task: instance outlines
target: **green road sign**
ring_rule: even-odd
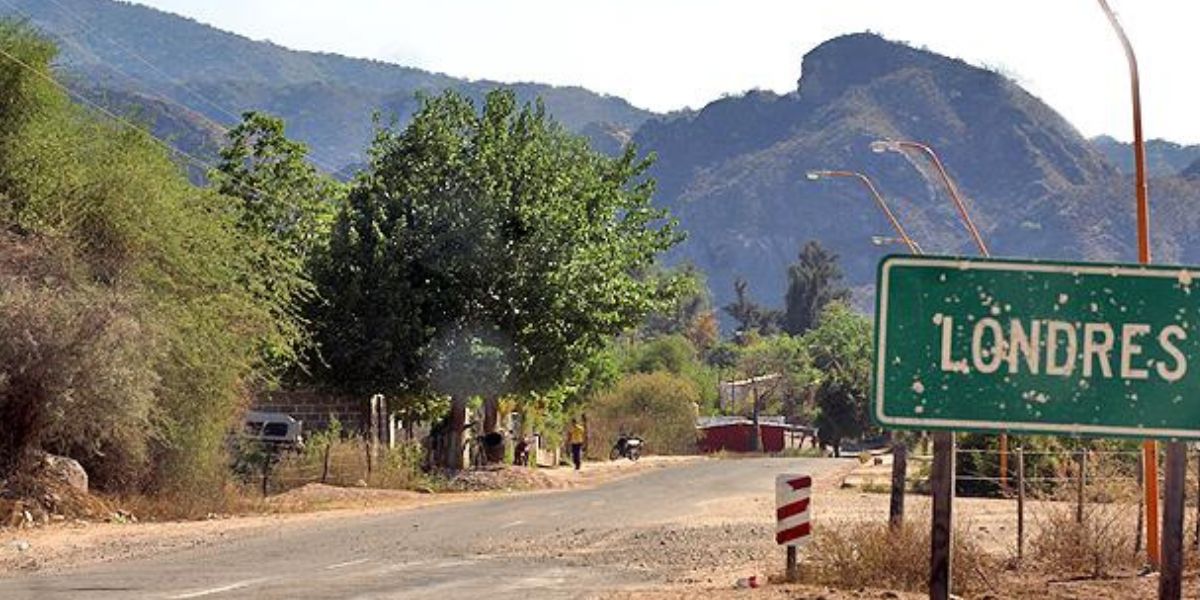
[[[878,269],[875,372],[872,410],[876,423],[887,428],[963,430],[1200,439],[1200,268],[969,259],[926,256],[891,256]]]

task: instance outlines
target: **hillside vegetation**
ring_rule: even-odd
[[[409,125],[377,130],[363,174],[345,186],[309,164],[306,145],[288,138],[283,119],[250,111],[225,136],[204,187],[189,182],[186,161],[148,131],[72,102],[52,70],[55,46],[23,24],[0,22],[0,141],[0,403],[0,498],[49,499],[39,479],[46,452],[78,459],[101,491],[221,497],[234,478],[267,470],[275,454],[239,436],[241,416],[255,397],[280,385],[321,389],[361,399],[383,394],[389,412],[433,425],[430,443],[399,449],[397,468],[411,473],[428,455],[438,467],[462,468],[467,409],[484,406],[483,433],[498,433],[501,403],[532,421],[553,422],[608,384],[596,360],[619,336],[640,326],[650,313],[665,311],[684,290],[680,275],[657,266],[661,254],[682,239],[669,213],[651,206],[650,160],[628,148],[616,157],[601,154],[549,116],[542,102],[522,103],[511,89],[490,92],[479,106],[452,90],[424,99]]]
[[[280,332],[285,323],[276,316],[288,309],[277,300],[252,293],[265,276],[252,266],[260,239],[237,225],[238,206],[232,198],[192,186],[167,152],[145,133],[95,119],[48,82],[54,47],[20,26],[0,21],[0,47],[29,67],[0,60],[0,242],[5,260],[0,269],[0,423],[0,477],[27,470],[42,449],[79,458],[101,489],[183,489],[223,477],[222,442],[256,374],[263,374],[258,345]]]

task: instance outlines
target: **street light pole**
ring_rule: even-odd
[[[847,177],[857,179],[869,190],[879,207],[884,213],[899,237],[899,241],[906,245],[911,254],[918,255],[923,253],[918,244],[910,238],[869,177],[861,173],[852,171],[819,170],[807,172],[807,179],[813,181],[833,177]],[[902,526],[904,509],[904,499],[907,477],[907,447],[904,442],[892,439],[893,460],[891,492],[889,506],[889,526],[894,529]],[[888,239],[881,236],[872,236],[872,243],[879,245]],[[953,444],[952,436],[949,443]]]
[[[878,153],[889,151],[905,154],[907,150],[915,150],[923,154],[935,167],[945,188],[956,207],[961,220],[968,231],[982,256],[991,257],[990,251],[970,216],[965,204],[957,188],[937,153],[929,145],[909,140],[877,140],[870,144],[871,151]],[[999,471],[1001,486],[1007,489],[1008,451],[1008,439],[1006,433],[999,436]]]
[[[970,217],[964,202],[956,186],[946,170],[941,160],[931,147],[922,143],[906,140],[877,140],[870,144],[871,150],[877,153],[888,151],[903,153],[908,149],[917,150],[926,156],[937,170],[943,184],[956,206],[960,217],[980,252],[983,257],[990,257],[990,253],[977,228]]]
[[[810,181],[816,181],[825,178],[842,177],[856,179],[865,186],[872,196],[877,205],[885,215],[893,228],[912,254],[921,254],[922,252],[919,246],[906,232],[870,178],[861,173],[853,171],[829,170],[809,171],[806,176]]]
[[[1150,264],[1148,189],[1144,143],[1141,118],[1140,89],[1137,60],[1132,45],[1106,0],[1097,0],[1123,46],[1127,61],[1130,80],[1134,137],[1133,146],[1136,172],[1135,187],[1137,224],[1138,261],[1142,264]],[[1143,475],[1146,512],[1147,549],[1149,561],[1155,568],[1161,565],[1158,529],[1157,447],[1155,441],[1144,441],[1143,446]],[[1170,443],[1168,447],[1168,478],[1178,471],[1177,477],[1182,477],[1186,464],[1186,456],[1182,443]],[[1171,512],[1172,499],[1168,498],[1167,512]],[[1176,518],[1173,513],[1168,518]],[[1179,510],[1182,519],[1182,506]]]

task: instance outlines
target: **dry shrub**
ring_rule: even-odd
[[[606,457],[612,444],[622,431],[642,437],[645,441],[647,452],[657,454],[691,454],[696,452],[696,409],[700,396],[694,384],[686,378],[663,372],[636,374],[624,379],[610,392],[598,396],[588,407],[589,449],[593,454]]]
[[[232,482],[227,482],[221,485],[207,486],[192,492],[163,492],[155,494],[137,494],[117,496],[110,499],[108,503],[134,515],[138,520],[149,521],[196,520],[221,516],[261,512],[266,508],[258,495]]]
[[[800,561],[801,581],[841,588],[857,589],[868,582],[874,587],[920,592],[928,589],[930,557],[930,524],[909,522],[894,531],[883,523],[832,522],[815,524],[812,542],[804,549],[805,557]],[[969,532],[960,529],[954,534],[953,551],[953,584],[957,594],[993,589],[987,575],[998,571],[996,561],[971,539]]]
[[[153,407],[158,378],[153,368],[157,353],[133,303],[116,292],[89,285],[33,282],[22,277],[0,276],[0,422],[0,476],[32,470],[35,452],[43,449],[79,459],[97,487],[112,489],[133,484],[145,471],[152,432]]]
[[[25,520],[30,517],[35,524],[45,522],[55,515],[67,518],[100,519],[107,517],[112,511],[104,501],[93,495],[78,490],[54,476],[41,472],[18,474],[0,483],[0,527],[12,527],[30,524]]]
[[[1082,522],[1077,522],[1076,505],[1056,501],[1038,515],[1034,536],[1030,540],[1030,565],[1039,570],[1058,575],[1090,576],[1094,578],[1107,577],[1117,572],[1139,566],[1133,549],[1135,533],[1131,516],[1136,514],[1136,504],[1114,503],[1085,503]]]
[[[1051,494],[1041,508],[1030,513],[1033,526],[1029,546],[1030,566],[1048,573],[1099,578],[1140,566],[1134,551],[1136,533],[1135,524],[1141,492],[1135,478],[1138,462],[1124,455],[1093,453],[1089,455],[1081,523],[1078,520],[1078,479],[1061,486]],[[1078,459],[1071,463],[1070,477],[1078,477]]]

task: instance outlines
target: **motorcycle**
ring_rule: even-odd
[[[625,457],[632,461],[638,461],[644,441],[640,437],[622,434],[614,445],[610,453],[610,460],[617,460],[618,458]]]

